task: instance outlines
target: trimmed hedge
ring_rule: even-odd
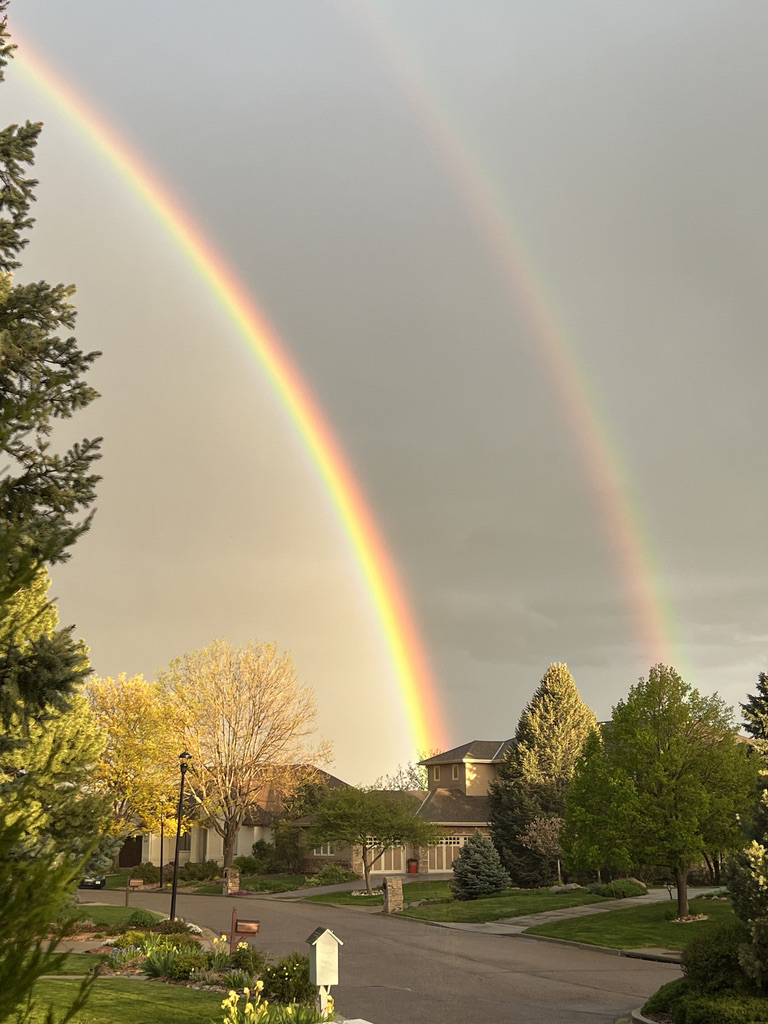
[[[741,967],[739,954],[741,945],[750,941],[749,929],[741,922],[737,920],[722,925],[712,932],[695,937],[684,949],[682,955],[683,972],[697,991],[706,994],[737,989],[747,989],[752,987]]]

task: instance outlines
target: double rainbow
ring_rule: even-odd
[[[158,221],[214,297],[257,359],[312,460],[340,520],[364,582],[388,649],[415,752],[444,747],[447,733],[424,648],[390,556],[359,485],[327,421],[270,323],[208,237],[204,235],[186,210],[115,131],[101,119],[85,100],[24,42],[17,51],[15,64],[109,164]]]

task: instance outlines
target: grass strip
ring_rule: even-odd
[[[527,929],[526,934],[540,935],[621,949],[661,948],[680,951],[694,937],[710,932],[724,922],[733,919],[731,903],[697,898],[690,902],[690,914],[708,914],[707,921],[676,923],[672,920],[676,913],[676,902],[670,901],[640,906],[535,926]]]
[[[428,899],[443,899],[451,897],[450,882],[420,882],[403,884],[403,895],[405,903]],[[382,906],[384,897],[380,894],[371,896],[353,896],[351,892],[335,892],[304,897],[304,901],[318,903],[357,906]],[[361,883],[360,890],[365,887]]]
[[[408,909],[402,912],[404,916],[422,920],[470,923],[481,923],[546,911],[581,905],[607,902],[604,898],[596,896],[584,890],[574,890],[564,893],[551,893],[548,889],[522,890],[505,890],[497,896],[467,901],[452,901],[448,903],[431,905]]]
[[[163,915],[142,909],[144,908],[104,905],[86,903],[67,908],[62,916],[66,918],[74,918],[80,920],[91,920],[97,925],[110,926],[127,922],[137,909],[141,909],[143,913],[151,914],[155,920],[161,920]]]
[[[223,997],[221,992],[211,993],[182,986],[166,985],[153,982],[105,979],[95,982],[87,1006],[72,1018],[73,1024],[185,1024],[199,1024],[221,1018],[220,1005]],[[28,1024],[44,1024],[48,1006],[52,1005],[59,1016],[72,1002],[80,982],[63,980],[42,980],[35,986],[34,997],[36,1005]]]

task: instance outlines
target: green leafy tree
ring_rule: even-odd
[[[511,885],[510,879],[501,862],[498,852],[490,839],[477,832],[467,840],[453,866],[453,878],[451,884],[452,893],[457,900],[470,900],[500,892]]]
[[[32,218],[29,214],[36,182],[29,176],[41,125],[28,122],[0,129],[0,449],[3,455],[0,489],[0,757],[23,748],[26,731],[44,723],[54,710],[65,711],[66,699],[87,669],[81,648],[68,629],[48,630],[37,619],[25,620],[23,587],[34,587],[41,567],[65,560],[74,541],[88,528],[97,479],[92,467],[99,454],[99,440],[76,442],[63,453],[50,447],[53,422],[65,420],[97,396],[83,378],[97,354],[83,354],[71,333],[75,319],[70,286],[15,282],[13,278]],[[31,774],[9,777],[0,783],[0,1022],[25,1011],[35,980],[56,964],[56,939],[49,943],[47,936],[52,922],[74,886],[82,868],[75,851],[56,846],[52,812],[41,803],[38,782]],[[0,0],[0,82],[13,51],[6,25],[7,0]],[[35,858],[23,858],[24,831],[41,836],[49,834]],[[54,789],[49,803],[58,802],[63,791]],[[60,752],[51,747],[51,759]],[[57,440],[64,435],[57,426]]]
[[[587,738],[596,725],[595,715],[581,699],[572,676],[565,664],[553,663],[547,670],[532,698],[520,717],[515,738],[498,770],[498,777],[489,790],[489,807],[493,840],[510,875],[517,884],[537,884],[551,877],[554,860],[543,853],[526,845],[522,840],[534,819],[560,817],[564,814],[565,793]]]
[[[370,874],[373,867],[389,848],[407,843],[423,847],[438,840],[439,832],[435,825],[416,816],[420,802],[406,794],[359,789],[352,787],[340,787],[328,791],[314,815],[308,838],[313,847],[324,843],[333,843],[360,848],[367,892],[371,892]]]
[[[623,868],[643,863],[665,865],[674,873],[678,895],[678,917],[688,915],[687,872],[692,864],[701,860],[715,838],[720,848],[734,850],[743,842],[742,822],[747,819],[754,796],[757,765],[746,744],[738,742],[731,711],[718,696],[704,697],[669,667],[657,665],[616,706],[600,744],[592,744],[581,761],[567,800],[565,835],[573,840],[583,860],[589,860],[589,849],[595,850],[591,866],[599,866],[595,858],[608,855]],[[617,833],[609,847],[608,831]]]

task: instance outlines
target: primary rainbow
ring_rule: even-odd
[[[120,136],[24,41],[15,60],[35,87],[42,92],[113,167],[173,239],[259,361],[315,465],[340,520],[365,583],[388,648],[415,752],[444,747],[447,733],[427,659],[400,582],[364,496],[327,421],[277,335],[242,283],[192,218]]]
[[[662,582],[664,576],[659,569],[628,476],[597,397],[579,363],[577,349],[555,311],[555,305],[535,271],[535,262],[524,249],[523,235],[512,214],[503,190],[494,183],[493,176],[434,86],[430,86],[423,63],[410,45],[405,32],[391,21],[376,0],[335,0],[344,10],[346,17],[362,24],[384,56],[388,72],[399,82],[400,88],[454,183],[478,232],[492,252],[501,281],[526,321],[529,333],[551,381],[595,495],[595,503],[631,608],[638,640],[649,663],[675,661],[678,626]]]

